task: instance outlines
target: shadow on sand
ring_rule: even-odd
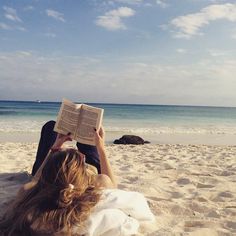
[[[31,175],[27,172],[19,172],[15,173],[0,173],[0,217],[4,213],[6,208],[16,195],[20,187],[31,180]]]

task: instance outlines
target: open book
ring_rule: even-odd
[[[56,132],[67,135],[70,132],[73,139],[79,142],[84,144],[95,145],[95,133],[94,128],[99,129],[101,125],[104,110],[100,108],[95,107],[84,104],[76,104],[66,99],[63,99],[54,129]]]

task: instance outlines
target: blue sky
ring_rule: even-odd
[[[1,0],[0,5],[0,99],[17,100],[37,100],[60,101],[63,96],[76,101],[93,102],[196,105],[236,106],[236,2],[221,0],[93,0],[89,1],[81,0]]]

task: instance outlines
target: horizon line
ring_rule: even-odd
[[[156,104],[138,103],[120,103],[102,102],[81,102],[79,103],[92,104],[110,105],[124,105],[149,106],[167,106],[192,107],[204,107],[221,108],[236,108],[236,106],[226,106],[208,105],[198,105],[180,104]],[[24,102],[41,103],[61,103],[61,101],[51,101],[33,100],[10,100],[0,99],[0,102]],[[72,101],[75,103],[78,103],[74,101]]]

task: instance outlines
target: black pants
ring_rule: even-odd
[[[41,135],[39,143],[35,162],[33,166],[32,173],[32,175],[36,175],[35,174],[43,162],[47,155],[50,149],[54,143],[56,139],[57,133],[53,131],[55,123],[55,121],[49,121],[42,127],[41,134]],[[99,175],[101,173],[100,166],[99,156],[96,147],[90,145],[84,144],[77,142],[77,146],[78,150],[86,156],[86,163],[87,163],[96,167],[98,171]]]

